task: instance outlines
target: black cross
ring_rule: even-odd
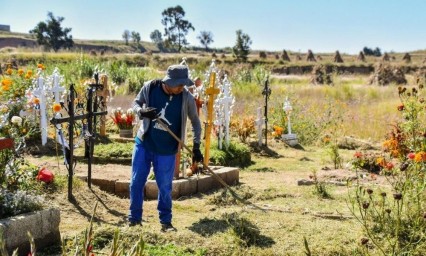
[[[267,148],[267,136],[268,128],[267,130],[268,116],[268,100],[270,96],[271,92],[271,90],[269,87],[269,76],[267,76],[265,81],[264,88],[262,92],[262,95],[264,95],[265,99],[264,115],[265,127],[265,145]]]
[[[96,72],[95,77],[95,84],[89,84],[86,90],[87,91],[86,98],[87,102],[86,109],[86,113],[78,115],[75,115],[75,109],[74,104],[76,97],[76,92],[73,84],[70,85],[70,92],[68,98],[68,108],[66,109],[68,113],[68,117],[55,117],[50,120],[51,123],[56,126],[57,124],[68,123],[68,132],[69,150],[65,151],[65,156],[68,166],[68,200],[73,200],[72,187],[74,152],[73,132],[76,121],[87,119],[87,129],[83,135],[85,138],[85,156],[88,160],[88,175],[87,180],[89,188],[91,187],[91,167],[93,155],[94,143],[96,136],[96,127],[94,130],[93,124],[96,124],[96,117],[99,116],[107,115],[108,111],[97,112],[98,108],[98,98],[103,96],[96,96],[95,91],[103,89],[103,85],[99,83],[98,75]]]

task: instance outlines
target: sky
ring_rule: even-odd
[[[212,48],[233,47],[236,41],[236,31],[240,29],[251,38],[251,50],[278,51],[286,50],[304,53],[310,49],[315,53],[329,53],[338,50],[342,53],[356,54],[365,47],[373,48],[378,47],[384,52],[402,52],[426,49],[426,0],[222,0],[182,0],[178,1],[164,0],[24,0],[16,1],[0,0],[0,24],[10,25],[11,31],[27,33],[36,26],[38,22],[47,20],[47,12],[52,12],[55,17],[65,17],[61,27],[72,28],[71,34],[74,39],[121,40],[124,30],[139,32],[143,41],[150,41],[150,33],[157,29],[163,33],[165,28],[161,23],[162,13],[165,9],[179,5],[185,10],[185,19],[192,23],[195,29],[187,34],[187,41],[193,46],[202,46],[197,38],[201,31],[208,31],[212,33],[214,42],[208,46]]]

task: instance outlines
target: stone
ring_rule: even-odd
[[[313,185],[314,183],[314,181],[312,180],[303,179],[299,179],[298,181],[297,179],[297,185],[300,186],[306,186]]]

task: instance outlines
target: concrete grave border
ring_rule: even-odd
[[[5,240],[7,252],[12,255],[13,251],[18,248],[18,255],[27,255],[30,251],[30,244],[27,232],[29,231],[33,237],[35,242],[36,248],[39,249],[55,244],[60,244],[61,240],[59,228],[60,218],[60,210],[55,208],[52,208],[18,215],[0,220],[0,232],[2,232]]]
[[[204,193],[217,188],[224,187],[212,176],[203,174],[198,176],[196,175],[183,179],[174,180],[173,183],[172,194],[173,200],[184,196],[189,196],[199,192]],[[127,198],[129,197],[129,190],[130,180],[109,180],[106,178],[92,178],[92,184],[98,186],[102,190],[116,195],[120,197]],[[239,183],[239,169],[234,167],[226,167],[216,166],[211,168],[218,175],[229,185],[234,185]],[[148,180],[144,189],[146,199],[156,199],[158,195],[158,188],[155,180]],[[76,176],[79,178],[86,181],[88,176]]]

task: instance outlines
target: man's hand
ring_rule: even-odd
[[[198,143],[194,143],[193,149],[192,153],[193,151],[193,156],[192,161],[195,162],[202,162],[203,160],[203,156],[200,150],[200,144]]]
[[[156,108],[148,107],[149,108],[140,109],[138,113],[140,118],[142,119],[143,118],[155,119],[157,116]]]

